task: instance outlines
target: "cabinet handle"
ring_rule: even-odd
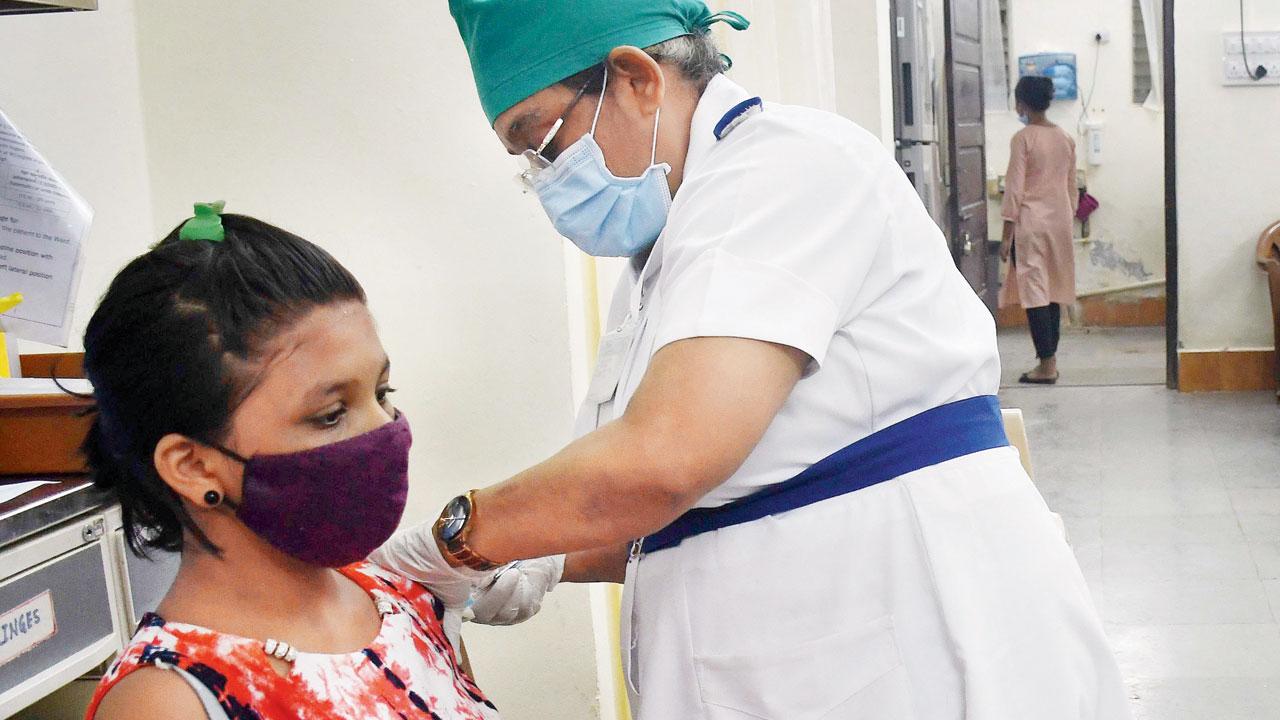
[[[105,523],[102,518],[98,518],[85,525],[82,529],[82,540],[87,543],[93,542],[102,538],[105,534]]]

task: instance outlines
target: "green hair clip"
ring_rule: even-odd
[[[222,222],[221,214],[225,206],[224,200],[208,203],[198,203],[194,205],[195,216],[182,225],[179,235],[180,240],[199,240],[213,242],[222,242],[225,238],[225,232]]]

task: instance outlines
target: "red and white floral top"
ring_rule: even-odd
[[[311,720],[341,718],[368,720],[401,720],[406,718],[496,720],[499,713],[461,669],[441,624],[443,607],[425,588],[378,566],[362,563],[339,570],[378,601],[389,601],[390,612],[383,615],[381,630],[368,647],[348,654],[319,654],[299,653],[288,676],[282,676],[270,665],[261,640],[223,634],[197,626],[167,622],[156,614],[146,615],[134,637],[101,680],[86,716],[92,720],[104,695],[128,674],[144,667],[178,667],[208,688],[231,720]]]

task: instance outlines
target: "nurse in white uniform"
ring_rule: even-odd
[[[438,522],[395,538],[379,559],[437,586],[455,586],[454,603],[503,562],[568,553],[503,575],[498,604],[535,606],[543,588],[570,581],[625,579],[623,660],[634,713],[640,720],[685,718],[1067,720],[1128,718],[1125,690],[1080,569],[1003,433],[996,399],[999,365],[992,317],[958,273],[944,240],[902,172],[878,140],[841,116],[762,101],[727,78],[706,30],[716,20],[747,27],[736,13],[713,14],[698,0],[451,0],[486,112],[504,146],[530,163],[522,178],[540,199],[558,230],[588,253],[631,257],[630,275],[617,292],[577,441],[543,464],[451,502]],[[486,619],[503,623],[529,613],[509,606]]]

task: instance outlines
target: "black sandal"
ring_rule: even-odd
[[[1029,373],[1024,373],[1019,379],[1019,383],[1035,385],[1055,385],[1058,381],[1060,376],[1056,376],[1052,378],[1032,378]]]

